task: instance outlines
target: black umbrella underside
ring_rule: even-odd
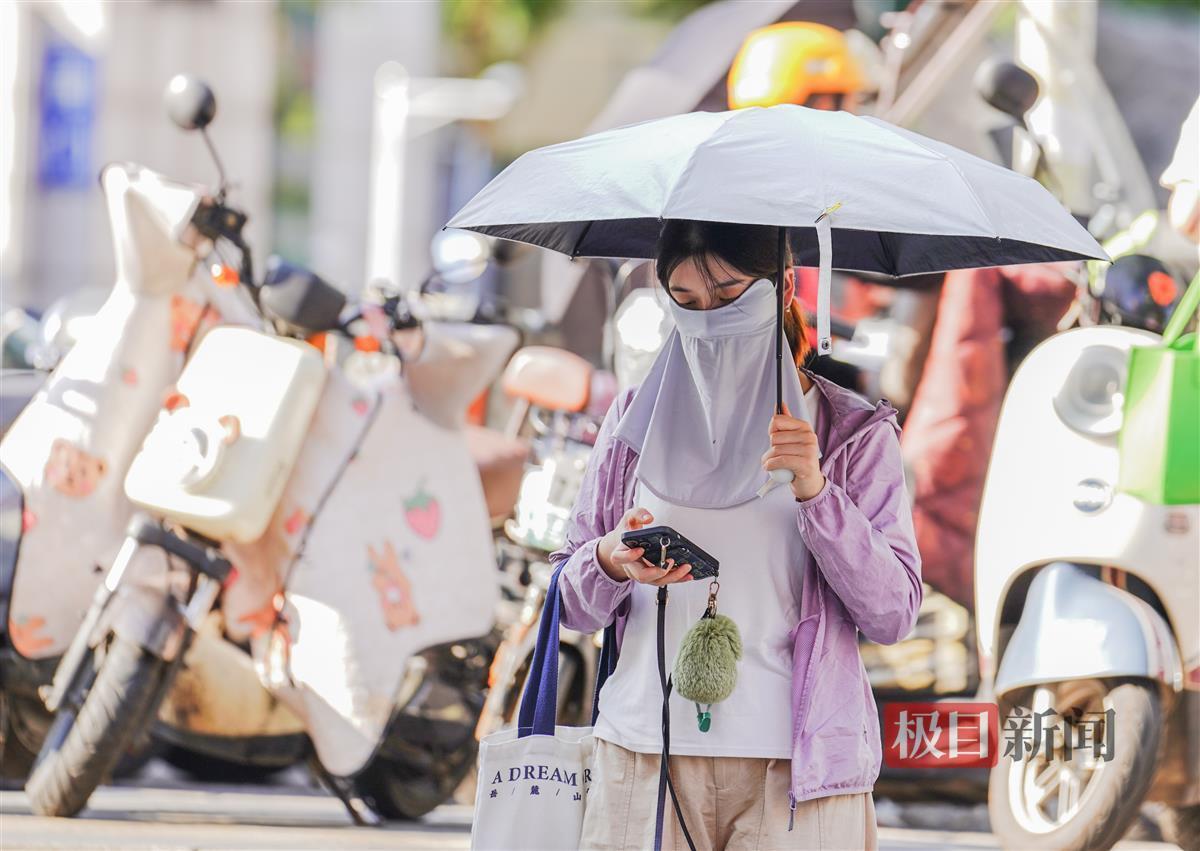
[[[833,265],[835,269],[900,277],[968,268],[980,268],[1031,263],[1089,260],[1089,256],[1068,250],[1004,238],[916,234],[832,228]],[[654,259],[662,221],[654,218],[474,226],[466,228],[486,235],[531,244],[577,258]],[[795,265],[817,267],[819,254],[815,227],[790,226],[789,230]]]

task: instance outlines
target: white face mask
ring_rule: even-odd
[[[775,404],[775,291],[772,282],[762,279],[751,284],[736,301],[709,311],[688,310],[672,302],[669,307],[676,325],[614,434],[639,454],[637,476],[643,485],[666,501],[695,508],[731,507],[753,499],[768,475],[761,468],[761,456],[769,446],[768,428]],[[798,373],[784,364],[784,400],[795,416],[809,420]]]

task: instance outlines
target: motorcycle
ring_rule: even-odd
[[[1085,288],[1081,293],[1083,326],[1059,333],[1035,347],[1016,371],[1003,403],[983,495],[976,548],[976,607],[983,694],[998,700],[1003,731],[1036,720],[1046,738],[999,760],[990,775],[989,802],[993,828],[1008,847],[1087,849],[1111,847],[1137,815],[1144,800],[1168,803],[1189,827],[1178,840],[1189,849],[1200,843],[1200,563],[1200,505],[1157,505],[1118,489],[1118,445],[1128,360],[1133,347],[1159,344],[1159,334],[1098,317]],[[1137,274],[1148,291],[1150,275],[1168,275],[1162,264],[1137,254],[1117,259],[1106,275]]]
[[[526,433],[531,435],[530,459],[525,468],[510,516],[502,522],[503,535],[497,535],[497,550],[502,573],[506,578],[507,623],[489,672],[489,693],[475,733],[479,738],[515,723],[520,693],[529,672],[541,610],[552,573],[548,555],[565,544],[569,520],[603,415],[611,401],[608,382],[586,360],[565,350],[542,346],[527,346],[515,352],[500,382],[504,392],[515,401],[507,432],[511,439]],[[595,678],[599,647],[596,637],[563,630],[560,647],[560,711],[566,723],[588,723],[585,713],[590,712],[588,684]]]
[[[418,817],[442,802],[474,764],[474,723],[482,706],[497,591],[482,490],[455,414],[494,377],[511,349],[512,336],[497,329],[418,321],[399,295],[383,298],[344,320],[346,297],[309,271],[277,263],[259,286],[242,232],[247,216],[226,202],[225,179],[215,196],[132,165],[116,165],[102,175],[118,254],[116,286],[99,314],[0,444],[6,511],[23,519],[4,547],[9,629],[4,688],[21,679],[23,717],[33,717],[31,693],[53,714],[26,787],[33,810],[46,816],[77,813],[131,741],[147,733],[203,754],[257,766],[305,759],[359,821]],[[180,126],[204,133],[216,109],[211,91],[197,81],[177,76],[168,89],[167,108]],[[215,266],[218,283],[190,300],[190,275],[201,258],[238,251],[238,267]],[[71,579],[49,584],[48,569]]]
[[[177,376],[194,336],[221,312],[237,321],[246,318],[239,303],[211,287],[190,280],[202,236],[189,220],[200,208],[200,193],[139,167],[118,162],[104,169],[100,178],[112,222],[118,277],[114,290],[79,339],[60,349],[61,331],[73,323],[44,321],[25,349],[28,362],[40,369],[28,372],[29,397],[12,396],[13,419],[0,443],[0,772],[7,779],[25,779],[51,722],[37,691],[51,680],[56,663],[82,619],[105,562],[112,559],[131,511],[119,481],[153,418],[163,392]],[[52,360],[43,363],[37,353],[50,353],[37,339],[56,342]],[[130,749],[141,751],[146,743],[138,740]],[[47,582],[47,576],[63,577],[67,581]],[[39,367],[55,366],[49,377]]]

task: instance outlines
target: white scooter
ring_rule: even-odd
[[[422,330],[395,297],[347,322],[342,294],[310,273],[280,265],[258,287],[241,233],[246,216],[226,203],[224,187],[214,196],[131,165],[115,165],[102,175],[117,249],[118,280],[104,308],[0,444],[6,520],[2,565],[8,615],[4,684],[35,688],[53,670],[53,683],[33,691],[53,714],[27,788],[34,811],[55,816],[77,813],[132,740],[147,731],[213,756],[254,764],[314,755],[314,767],[358,817],[417,817],[441,803],[473,765],[475,720],[483,701],[497,589],[487,516],[478,476],[461,431],[461,411],[497,373],[516,342],[508,329],[426,324],[424,347],[407,345]],[[175,78],[167,105],[180,125],[202,130],[216,111],[211,92],[194,80]],[[240,250],[241,269],[220,274],[233,287],[190,287],[191,272],[219,245]]]
[[[1095,325],[1060,332],[1035,348],[1016,371],[1003,402],[981,506],[975,557],[976,612],[983,696],[994,695],[1001,709],[1000,759],[990,775],[990,823],[1008,849],[1103,849],[1117,842],[1147,800],[1174,807],[1178,842],[1191,850],[1200,845],[1200,505],[1155,505],[1118,490],[1118,442],[1129,350],[1159,343],[1159,335],[1133,327]]]

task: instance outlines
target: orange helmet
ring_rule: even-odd
[[[790,103],[804,105],[813,94],[850,94],[863,91],[867,86],[865,75],[850,49],[843,33],[826,25],[807,22],[778,23],[755,31],[747,37],[734,60],[728,78],[728,101],[730,109]]]

